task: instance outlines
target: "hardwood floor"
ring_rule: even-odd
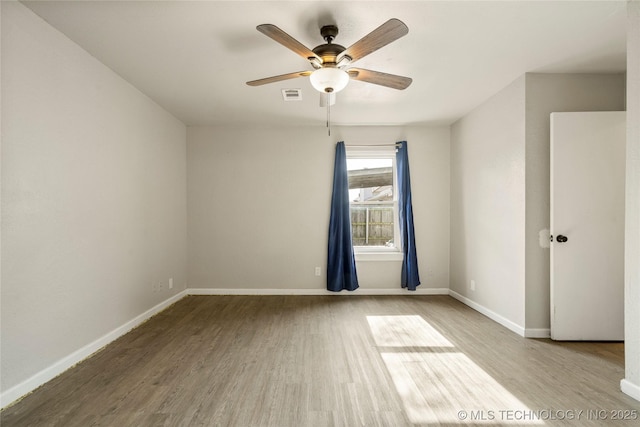
[[[640,403],[619,392],[619,382],[624,376],[624,352],[622,343],[560,343],[522,338],[451,298],[444,296],[188,296],[80,364],[1,412],[1,426],[278,426],[382,426],[443,425],[640,425]],[[613,420],[617,416],[636,419],[625,421]]]

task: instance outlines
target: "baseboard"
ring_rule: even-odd
[[[620,383],[620,385],[621,391],[628,395],[636,400],[640,401],[640,386],[635,384],[630,381],[626,379],[622,379]]]
[[[550,329],[548,328],[525,328],[524,333],[524,337],[529,338],[550,338]]]
[[[521,336],[526,338],[525,328],[500,315],[489,309],[452,290],[449,290],[449,295],[468,306],[512,331]]]
[[[93,354],[113,341],[127,333],[147,320],[151,317],[184,297],[187,293],[184,290],[179,293],[160,303],[126,323],[76,351],[63,358],[24,381],[12,387],[0,394],[0,409],[16,401],[75,365]]]
[[[244,288],[240,289],[236,288],[190,288],[186,290],[187,295],[334,295],[338,296],[343,295],[437,295],[449,295],[449,288],[426,288],[422,289],[418,288],[415,292],[400,288],[380,289],[371,288],[367,289],[359,288],[355,291],[333,292],[322,289],[260,289]]]

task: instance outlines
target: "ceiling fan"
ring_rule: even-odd
[[[257,26],[257,30],[306,59],[314,69],[313,71],[300,71],[246,82],[250,86],[258,86],[290,79],[309,76],[311,83],[315,89],[324,94],[331,100],[334,94],[345,88],[350,79],[371,83],[391,88],[402,90],[408,87],[412,82],[411,78],[359,68],[346,68],[352,63],[400,38],[408,33],[408,27],[401,21],[395,18],[389,20],[347,48],[333,43],[338,33],[338,27],[334,25],[323,26],[320,31],[321,35],[326,42],[312,49],[308,48],[276,26],[271,24],[264,24]]]

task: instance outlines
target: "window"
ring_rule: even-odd
[[[347,166],[349,181],[350,211],[351,217],[352,239],[356,254],[370,252],[398,252],[399,241],[395,159],[395,150],[394,146],[368,147],[353,147],[347,147]]]

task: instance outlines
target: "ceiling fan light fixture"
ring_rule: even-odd
[[[326,67],[314,71],[310,76],[310,82],[315,89],[322,93],[335,93],[340,91],[346,87],[349,81],[349,76],[347,72],[338,68]]]

